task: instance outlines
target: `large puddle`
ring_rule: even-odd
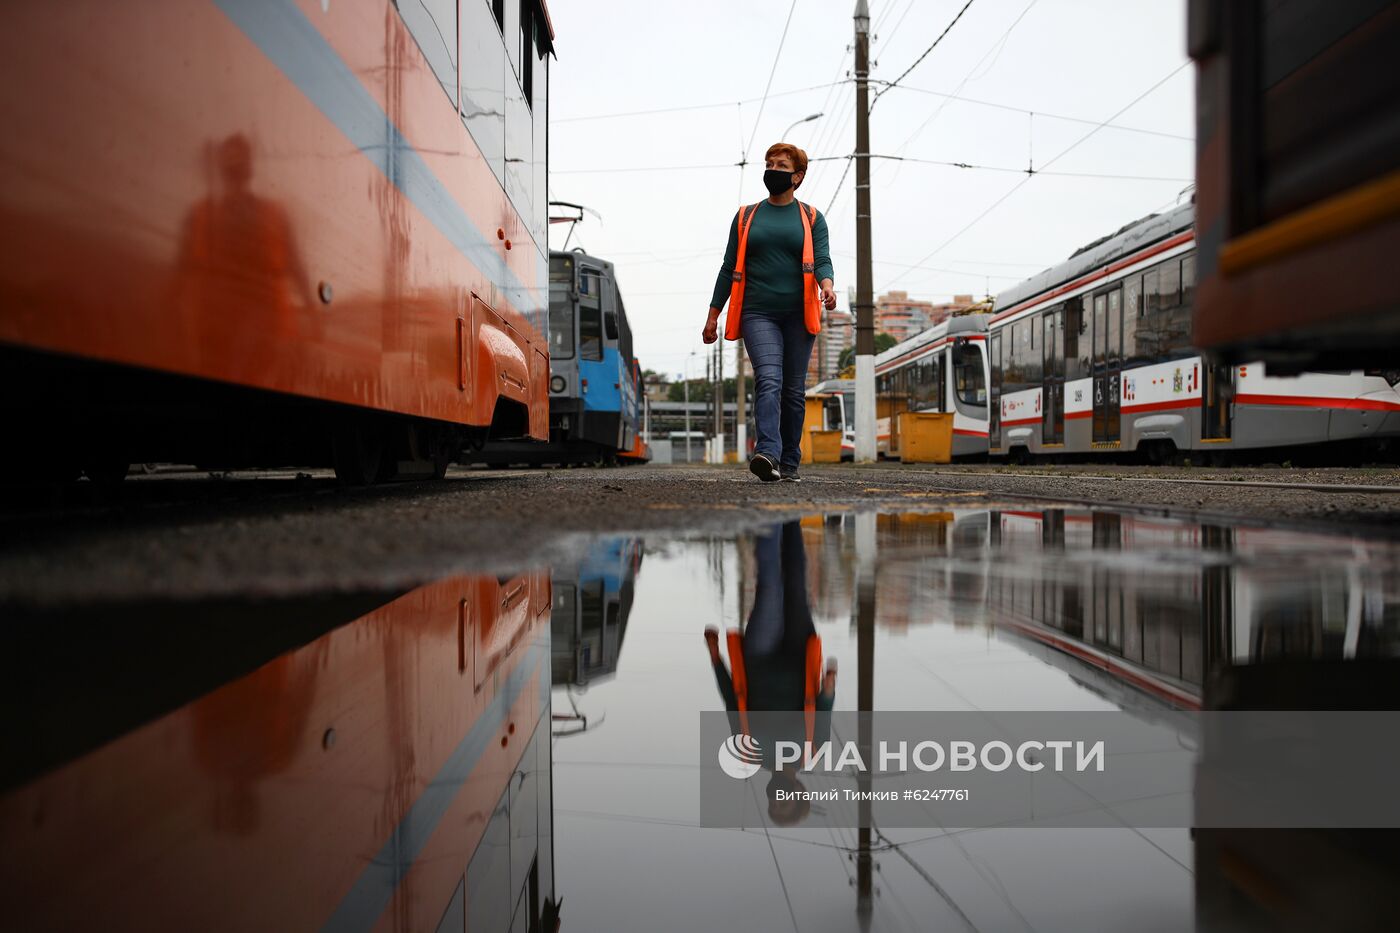
[[[1121,710],[1147,719],[1180,709],[1400,709],[1400,547],[1368,539],[1078,509],[984,510],[816,515],[740,538],[602,540],[571,565],[442,580],[406,593],[366,593],[288,602],[99,607],[60,616],[12,614],[5,689],[10,733],[0,808],[5,915],[20,928],[480,930],[622,930],[1114,930],[1388,928],[1397,855],[1395,831],[803,828],[801,818],[726,830],[699,826],[699,713],[735,705],[723,634],[715,665],[703,632],[743,629],[749,697],[757,704],[801,703],[811,635],[836,668],[818,687],[836,710]]]

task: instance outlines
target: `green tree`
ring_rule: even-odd
[[[880,332],[874,336],[874,350],[877,355],[889,349],[897,344],[897,339],[888,333]],[[855,351],[853,346],[842,350],[838,358],[838,371],[844,371],[848,366],[853,366]]]
[[[699,401],[711,401],[713,394],[713,383],[701,378],[690,380],[689,398],[692,403]],[[670,384],[668,391],[668,401],[675,402],[684,402],[686,393],[684,380]],[[726,402],[736,401],[737,395],[736,383],[733,377],[724,379],[723,397]],[[752,387],[751,376],[749,382],[750,392]]]

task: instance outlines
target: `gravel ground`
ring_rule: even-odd
[[[807,466],[802,484],[760,484],[741,467],[653,466],[603,470],[454,471],[446,481],[344,491],[325,475],[267,474],[213,480],[200,474],[142,476],[105,495],[84,483],[65,492],[8,490],[0,501],[0,604],[39,606],[103,600],[289,595],[408,587],[455,572],[498,571],[568,559],[598,533],[659,532],[686,534],[729,533],[792,515],[846,508],[923,509],[1037,500],[1146,509],[1219,520],[1246,519],[1400,538],[1400,471],[1392,467],[1355,469],[939,466]],[[1378,491],[1323,490],[1338,486],[1388,487]],[[1318,488],[1283,488],[1270,484],[1301,484]]]

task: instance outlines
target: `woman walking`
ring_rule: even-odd
[[[726,340],[743,339],[754,370],[754,419],[757,437],[749,468],[761,480],[799,482],[806,373],[815,337],[821,327],[821,309],[832,310],[836,304],[826,222],[820,212],[794,198],[809,164],[805,151],[781,142],[766,151],[764,181],[770,196],[760,203],[741,208],[734,220],[702,336],[706,345],[718,340],[717,321],[727,299]]]

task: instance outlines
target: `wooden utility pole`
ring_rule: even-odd
[[[870,21],[867,0],[857,0],[854,17],[855,26],[856,128],[855,146],[857,237],[856,304],[854,458],[855,462],[873,462],[876,458],[873,293],[868,80],[869,72],[869,31]]]

